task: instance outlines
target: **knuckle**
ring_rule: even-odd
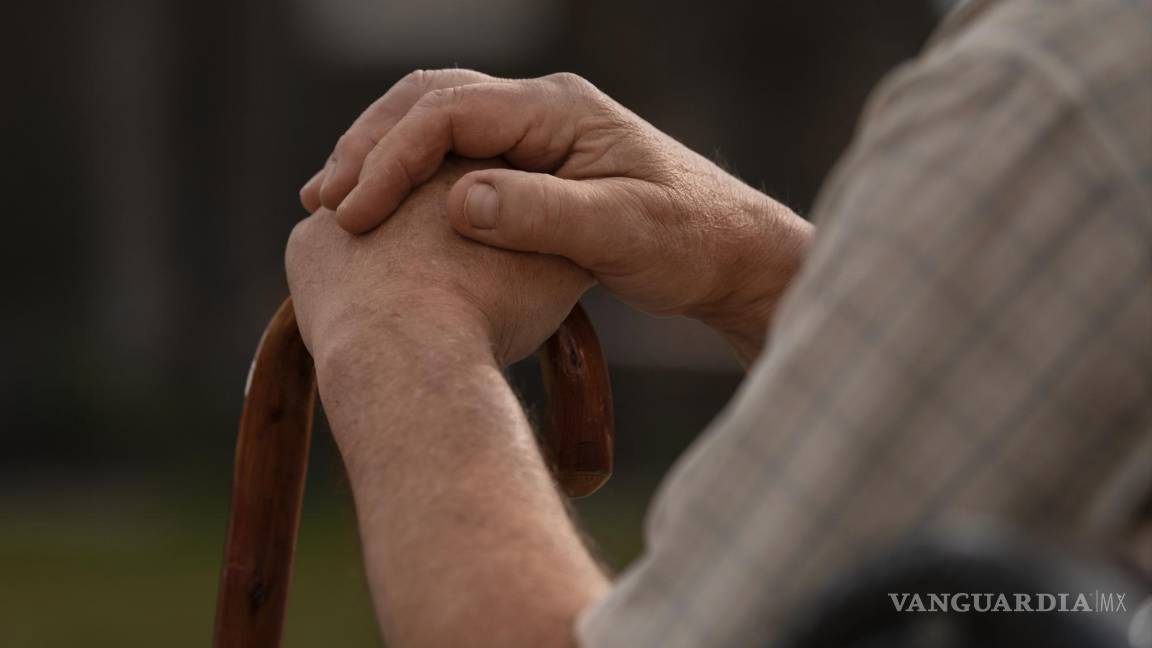
[[[594,85],[583,77],[570,72],[559,72],[542,78],[546,88],[552,92],[556,92],[572,100],[584,110],[590,110],[596,112],[611,112],[610,108],[612,104],[611,100]]]
[[[556,86],[572,91],[583,92],[593,87],[592,84],[582,77],[574,73],[568,72],[559,72],[544,77]]]
[[[416,69],[405,74],[394,86],[398,88],[411,88],[421,90],[427,87],[430,71],[423,69]]]
[[[406,74],[396,85],[396,89],[400,90],[404,95],[418,99],[444,85],[441,81],[445,74],[445,70],[416,69]]]
[[[381,148],[378,144],[366,153],[360,172],[360,177],[376,168],[381,155]]]
[[[444,88],[435,89],[424,93],[415,106],[425,109],[436,109],[446,107],[455,103],[459,99],[461,88],[453,86]]]
[[[362,158],[375,142],[360,129],[354,126],[344,133],[337,141],[335,156],[342,157]]]
[[[471,69],[453,67],[442,69],[418,69],[410,72],[397,82],[396,87],[400,87],[416,96],[421,96],[437,89],[460,85],[467,83],[483,82],[493,80],[493,77]]]
[[[349,151],[353,137],[351,130],[347,131],[339,137],[334,148],[333,158],[337,158],[345,154]]]
[[[531,240],[542,242],[549,239],[548,233],[556,229],[564,218],[562,202],[554,192],[549,190],[547,177],[540,175],[533,179],[533,185],[532,190],[535,195],[535,201],[539,207],[539,218],[526,220],[529,224],[529,231],[525,233]]]

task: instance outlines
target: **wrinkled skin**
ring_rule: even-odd
[[[558,256],[496,249],[461,237],[447,222],[445,196],[454,183],[467,172],[498,166],[494,161],[448,160],[435,176],[410,195],[385,224],[362,236],[351,235],[338,226],[330,210],[320,209],[293,229],[286,251],[286,267],[303,339],[318,360],[338,345],[368,343],[374,332],[410,315],[459,322],[461,328],[475,328],[488,337],[499,363],[509,364],[531,353],[555,330],[593,280],[587,271]]]
[[[461,235],[501,248],[558,254],[589,270],[599,282],[625,302],[650,313],[694,317],[724,334],[747,362],[759,352],[777,302],[803,261],[812,229],[803,219],[655,128],[582,79],[568,73],[527,80],[497,79],[474,71],[453,69],[412,72],[370,107],[340,139],[327,165],[301,191],[301,201],[309,211],[323,206],[337,211],[337,222],[350,232],[366,232],[388,220],[401,199],[435,173],[447,152],[470,157],[503,157],[513,168],[480,170],[461,176],[448,195],[448,218]],[[473,202],[476,186],[492,187],[498,199]],[[477,217],[482,201],[488,205],[488,218]]]

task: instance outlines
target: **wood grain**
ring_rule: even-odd
[[[291,299],[281,305],[264,332],[251,367],[237,439],[230,515],[217,603],[214,644],[218,648],[279,646],[302,502],[316,390],[313,363],[299,335]]]
[[[542,437],[542,446],[555,478],[563,491],[570,497],[583,497],[595,491],[607,481],[613,470],[613,415],[611,391],[607,367],[594,328],[583,309],[577,304],[558,331],[543,345],[538,353],[545,387],[549,400]]]

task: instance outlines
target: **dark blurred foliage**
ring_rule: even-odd
[[[6,348],[0,442],[0,529],[26,526],[34,511],[123,510],[126,498],[181,502],[177,512],[212,520],[205,537],[222,531],[234,430],[249,358],[264,323],[286,291],[281,262],[283,241],[302,212],[295,194],[359,112],[409,70],[457,65],[520,78],[567,69],[580,74],[657,126],[803,213],[849,138],[868,92],[887,70],[915,54],[938,18],[930,3],[919,0],[834,0],[610,2],[605,0],[424,1],[92,0],[82,3],[48,1],[7,5],[3,32],[5,93],[0,108],[6,151],[1,174],[8,208],[1,244],[5,301],[0,328]],[[620,449],[617,480],[581,510],[614,510],[617,520],[592,529],[613,562],[622,564],[638,550],[640,514],[659,476],[725,403],[742,377],[718,339],[687,322],[642,317],[595,291],[586,301],[614,368]],[[323,430],[318,430],[311,489],[343,496],[339,466]],[[515,380],[532,400],[534,369],[517,369]],[[0,550],[0,574],[21,556]],[[70,530],[79,533],[102,518],[95,513]],[[193,603],[211,610],[211,572],[206,597]]]

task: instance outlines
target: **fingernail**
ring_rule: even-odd
[[[465,203],[466,216],[471,226],[477,229],[494,229],[497,225],[499,210],[499,196],[497,191],[489,184],[477,182],[468,190]]]

